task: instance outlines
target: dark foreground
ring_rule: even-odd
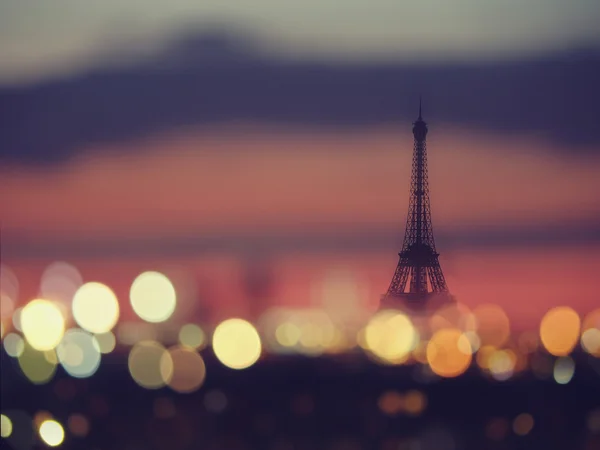
[[[14,367],[16,361],[2,353],[2,411],[31,418],[45,410],[65,426],[65,439],[60,448],[100,450],[184,449],[231,450],[370,450],[551,449],[600,450],[600,371],[594,366],[599,360],[578,364],[575,376],[567,385],[559,385],[552,378],[541,380],[525,373],[503,382],[487,380],[475,369],[456,379],[435,379],[418,374],[418,366],[393,368],[379,366],[355,355],[315,358],[294,357],[263,360],[243,371],[229,370],[206,354],[207,377],[202,387],[193,393],[179,395],[168,388],[149,390],[139,387],[129,375],[125,356],[112,356],[103,362],[98,372],[90,379],[72,379],[59,368],[53,380],[45,385],[35,386],[22,377]],[[32,429],[14,422],[14,432],[1,448],[45,448]],[[398,399],[415,390],[425,402],[397,408]],[[85,417],[87,424],[68,420],[74,413]],[[531,414],[533,426],[526,420],[514,420],[521,414]]]

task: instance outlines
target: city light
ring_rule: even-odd
[[[128,362],[128,367],[131,375],[135,382],[141,386],[148,389],[157,389],[166,385],[171,379],[173,375],[173,361],[169,352],[160,343],[153,341],[141,341],[132,347],[129,353]]]
[[[542,343],[548,352],[555,356],[565,356],[571,353],[573,349],[579,341],[581,321],[578,314],[572,308],[566,307],[556,307],[547,312],[542,319],[540,327],[540,338]]]
[[[427,360],[433,372],[440,376],[449,378],[458,376],[465,372],[470,365],[472,357],[470,353],[464,351],[465,346],[470,346],[468,340],[463,334],[461,330],[451,328],[438,330],[432,337],[427,346]]]
[[[53,447],[59,446],[63,443],[65,435],[64,434],[64,430],[61,424],[54,420],[46,420],[39,426],[39,434],[41,438],[48,446]]]
[[[378,313],[373,316],[366,327],[364,336],[366,345],[369,351],[383,362],[390,364],[400,364],[405,361],[410,353],[416,346],[419,338],[417,332],[408,316],[396,311],[390,310],[386,310]]]
[[[156,323],[166,321],[174,312],[176,305],[176,293],[172,283],[164,274],[157,272],[144,272],[137,277],[132,284],[130,291],[130,299],[133,309],[138,316],[147,322]]]
[[[50,350],[56,347],[62,339],[64,333],[65,321],[63,315],[59,309],[53,302],[41,299],[37,299],[28,303],[23,309],[21,313],[21,322],[22,330],[28,342],[34,349],[42,351],[46,350]]]
[[[251,323],[241,319],[233,318],[220,323],[216,328],[213,335],[213,349],[215,354],[221,363],[230,368],[235,369],[244,369],[253,365],[259,359],[261,352],[261,341],[258,332]]]
[[[92,333],[104,333],[110,331],[115,325],[119,317],[119,304],[113,291],[107,286],[101,283],[95,282],[89,282],[81,286],[75,293],[72,305],[73,315],[78,325],[82,328]]]

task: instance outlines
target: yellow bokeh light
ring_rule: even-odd
[[[107,331],[109,332],[96,334],[94,337],[101,353],[105,354],[109,354],[115,349],[116,343],[116,337],[111,331]]]
[[[0,436],[3,438],[8,438],[12,433],[12,431],[13,427],[12,422],[9,417],[1,413],[0,418]]]
[[[411,351],[415,349],[419,340],[418,335],[410,319],[405,315],[399,312],[391,310],[384,310],[373,316],[367,325],[364,336],[367,348],[372,353],[378,358],[384,362],[391,364],[399,364],[406,361]]]
[[[54,420],[46,420],[39,426],[39,434],[42,440],[49,446],[54,447],[58,446],[62,444],[64,440],[64,430],[61,424]]]
[[[427,347],[427,360],[433,372],[442,377],[455,377],[465,372],[471,363],[472,357],[470,353],[464,351],[464,346],[468,345],[468,341],[460,330],[451,328],[437,331],[430,340]]]
[[[128,361],[128,367],[131,375],[135,382],[141,386],[148,389],[157,389],[163,387],[170,381],[173,374],[173,362],[169,353],[162,345],[154,341],[141,341],[133,346],[129,354]]]
[[[48,382],[54,375],[58,361],[54,350],[50,350],[42,352],[35,349],[27,343],[25,343],[23,352],[19,355],[18,360],[19,365],[24,375],[34,384],[43,384]]]
[[[511,350],[497,350],[490,355],[488,361],[488,368],[493,377],[497,380],[504,381],[508,379],[513,375],[517,359],[516,354]]]
[[[34,348],[41,351],[53,349],[58,345],[64,333],[65,322],[62,314],[58,307],[51,301],[40,299],[36,299],[28,303],[23,309],[21,313],[21,322],[22,330],[29,344]]]
[[[543,345],[549,353],[555,356],[566,356],[571,352],[579,340],[579,336],[581,323],[579,316],[572,308],[566,307],[556,307],[547,312],[543,318],[540,327],[540,338]]]
[[[81,286],[74,295],[72,306],[74,319],[80,327],[92,333],[104,333],[110,331],[117,322],[119,315],[119,305],[116,297],[113,291],[107,286],[101,283],[95,282],[88,282]]]
[[[164,274],[157,272],[144,272],[137,277],[132,284],[130,291],[130,299],[133,309],[138,316],[147,322],[156,323],[166,321],[173,314],[176,304],[176,294],[174,286],[171,282]]]
[[[584,350],[591,355],[596,357],[600,357],[600,329],[593,328],[589,328],[582,333],[581,340],[581,344]]]
[[[205,379],[206,373],[206,368],[203,360],[200,354],[190,348],[180,347],[176,347],[169,350],[169,354],[172,362],[172,375],[167,383],[169,387],[178,392],[183,393],[187,393],[192,392],[200,388]]]
[[[574,375],[575,369],[575,364],[573,360],[569,357],[562,357],[556,360],[553,373],[555,381],[559,384],[565,384],[569,383]]]
[[[3,345],[7,354],[12,357],[17,358],[22,354],[25,346],[25,342],[20,335],[14,333],[10,333],[5,336],[3,341]]]
[[[477,333],[479,337],[481,345],[488,345],[500,347],[506,343],[510,336],[510,321],[504,310],[500,306],[491,304],[485,304],[474,308],[473,313],[477,328]]]
[[[220,323],[215,330],[213,336],[213,349],[220,362],[226,366],[233,369],[243,369],[251,366],[257,361],[261,353],[261,342],[259,334],[252,324],[242,319],[234,318]]]
[[[182,326],[179,332],[179,341],[181,345],[194,349],[198,349],[203,348],[206,342],[206,337],[204,332],[198,325],[192,324],[187,324]]]
[[[277,342],[281,345],[285,347],[293,347],[298,344],[301,337],[301,331],[299,327],[294,323],[290,322],[285,322],[276,327],[275,335]]]
[[[21,321],[21,316],[22,308],[20,307],[14,310],[12,317],[12,321],[14,329],[18,331],[22,332]]]

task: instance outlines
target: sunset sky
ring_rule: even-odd
[[[375,298],[386,290],[396,265],[406,218],[412,146],[411,123],[416,119],[419,93],[424,97],[424,118],[429,123],[428,150],[433,224],[443,268],[452,292],[467,305],[496,301],[522,326],[532,325],[551,306],[568,303],[583,313],[600,304],[600,175],[600,31],[597,26],[600,4],[593,1],[460,1],[460,14],[443,1],[405,3],[382,0],[367,3],[307,2],[293,6],[267,0],[252,2],[139,1],[86,3],[62,0],[42,5],[30,0],[9,0],[0,5],[0,210],[2,214],[2,261],[21,281],[20,303],[36,295],[38,280],[46,264],[60,259],[76,265],[86,280],[100,280],[114,287],[124,304],[131,281],[142,270],[178,267],[207,289],[212,315],[247,314],[251,309],[238,278],[260,260],[274,273],[274,303],[310,304],[310,286],[334,270],[348,270],[368,286],[369,296]]]

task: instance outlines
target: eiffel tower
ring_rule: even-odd
[[[399,261],[387,293],[382,296],[382,304],[393,304],[399,301],[422,306],[432,297],[442,297],[450,299],[446,282],[438,258],[433,235],[430,206],[426,147],[427,125],[422,118],[421,100],[419,106],[419,116],[412,129],[414,141],[410,196],[405,235],[402,249],[399,255]]]

